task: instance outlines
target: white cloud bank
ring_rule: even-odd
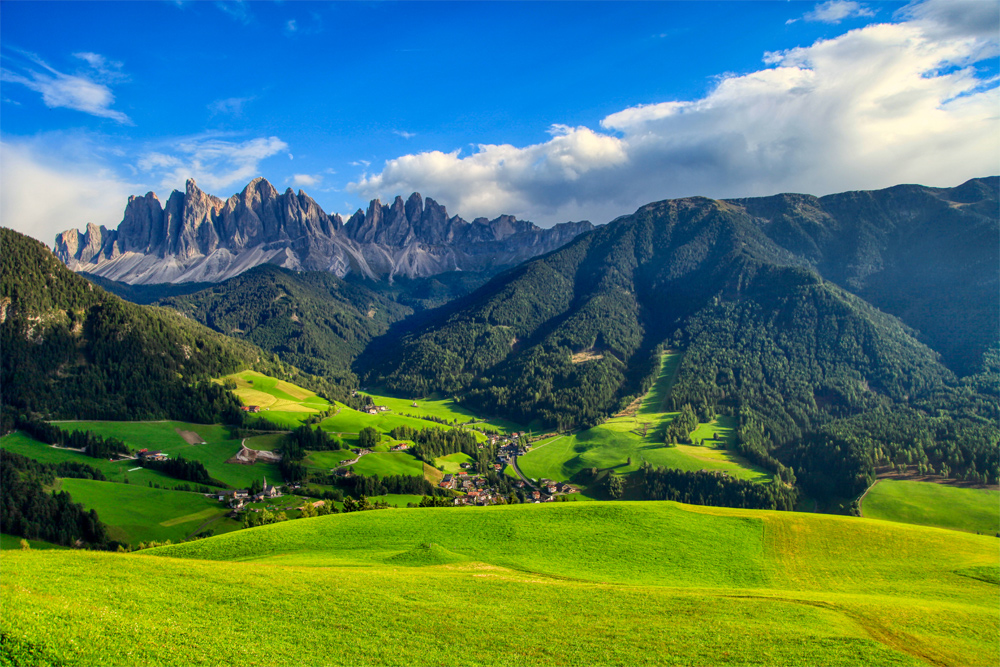
[[[909,6],[901,15],[902,22],[875,24],[789,51],[764,54],[765,68],[746,75],[726,76],[702,99],[664,102],[628,108],[604,118],[598,131],[585,127],[552,126],[550,140],[532,146],[482,145],[471,155],[436,150],[388,160],[380,173],[364,176],[348,187],[361,195],[386,197],[415,190],[433,196],[464,217],[510,213],[545,224],[584,217],[601,223],[651,201],[682,196],[741,197],[792,191],[820,194],[856,189],[874,189],[904,182],[951,186],[971,177],[997,174],[1000,149],[999,97],[995,81],[978,77],[975,62],[998,55],[996,5],[991,2],[942,2],[934,0]],[[953,8],[955,4],[967,4],[975,18]]]
[[[120,221],[129,195],[143,191],[139,185],[126,182],[101,165],[81,161],[74,163],[53,163],[48,161],[46,148],[24,143],[1,142],[0,147],[0,224],[29,235],[51,246],[57,234],[69,228],[83,228],[88,222],[113,227]]]

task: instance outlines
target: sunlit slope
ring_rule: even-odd
[[[994,538],[865,519],[686,506],[673,503],[594,503],[501,507],[379,511],[299,520],[130,555],[73,552],[5,553],[1,626],[10,654],[30,652],[70,664],[480,664],[902,664],[981,665],[998,663],[998,541]],[[250,609],[257,618],[280,619],[285,631],[250,632],[240,623],[225,622],[233,608]]]

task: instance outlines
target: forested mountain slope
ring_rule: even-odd
[[[827,227],[811,226],[814,236],[823,239],[827,251],[805,252],[805,235],[795,244],[787,231],[793,222],[807,228],[807,216],[761,218],[761,205],[694,198],[653,203],[554,252],[509,271],[439,315],[433,323],[404,337],[388,360],[375,364],[370,378],[406,395],[469,389],[465,399],[478,409],[567,428],[595,423],[643,391],[656,366],[654,352],[665,345],[687,350],[672,397],[674,404],[708,404],[741,414],[742,446],[754,460],[775,468],[780,460],[805,476],[804,482],[830,491],[864,483],[879,456],[891,457],[904,450],[912,458],[996,475],[998,431],[995,376],[986,374],[960,381],[913,329],[847,290],[891,293],[905,312],[917,312],[972,290],[984,300],[963,305],[997,313],[1000,295],[981,287],[997,277],[996,244],[971,244],[964,258],[940,253],[937,259],[949,269],[920,279],[935,288],[910,309],[905,292],[891,286],[922,269],[890,246],[907,216],[930,236],[934,216],[913,202],[958,212],[942,216],[938,233],[974,238],[998,223],[987,214],[996,197],[996,179],[984,179],[947,191],[906,185],[886,191],[835,196],[833,203],[845,209],[844,200],[875,201],[893,215],[856,214],[875,240],[862,243],[859,228],[813,212]],[[997,322],[966,342],[966,331],[979,317],[954,323],[961,354],[977,353],[981,370],[987,341],[997,342]],[[814,465],[820,450],[853,450],[831,468]],[[959,264],[971,266],[973,288],[958,290]],[[820,272],[827,266],[841,267],[830,280]],[[947,197],[976,199],[970,203],[954,202]]]
[[[192,294],[161,299],[157,304],[175,309],[222,333],[251,342],[308,372],[325,376],[332,380],[356,382],[349,365],[372,339],[384,333],[392,323],[412,314],[413,310],[360,285],[347,282],[328,272],[295,272],[265,263],[225,282]]]
[[[952,189],[904,185],[877,191],[849,192],[818,198],[801,194],[731,201],[745,209],[773,242],[807,260],[817,272],[882,309],[897,316],[920,333],[920,339],[942,354],[943,361],[959,374],[974,373],[980,368],[984,351],[1000,339],[1000,223],[998,195],[999,177],[972,180]]]
[[[258,347],[219,334],[168,309],[134,305],[108,293],[69,270],[41,243],[8,229],[0,227],[0,340],[2,344],[2,398],[4,409],[56,418],[92,418],[124,420],[170,418],[206,423],[222,420],[239,422],[238,404],[229,392],[204,380],[248,367],[272,369],[274,365]]]

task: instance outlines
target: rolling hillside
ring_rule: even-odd
[[[501,665],[546,661],[562,664],[830,664],[973,665],[996,663],[998,559],[995,538],[862,519],[684,506],[673,503],[608,503],[595,502],[476,509],[385,510],[300,520],[130,555],[75,552],[7,552],[0,592],[6,612],[0,622],[4,658],[83,664],[166,664],[266,662],[272,664],[365,664],[449,662]],[[284,630],[249,633],[240,624],[219,621],[224,609],[248,605],[257,617],[280,619]]]

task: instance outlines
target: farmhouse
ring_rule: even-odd
[[[261,407],[257,405],[250,405],[246,406],[241,406],[241,409],[246,412],[257,413],[261,412]]]
[[[139,450],[139,458],[145,461],[163,461],[169,458],[167,454],[158,450],[154,451],[150,451],[146,449]]]

